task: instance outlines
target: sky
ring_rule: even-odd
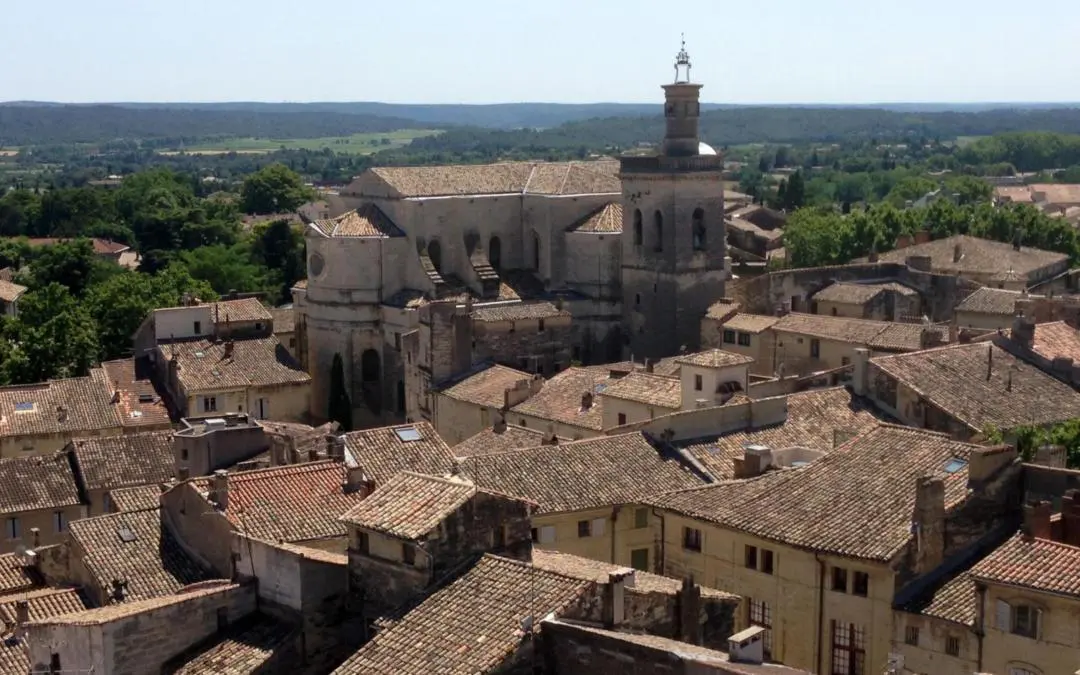
[[[1006,0],[773,0],[762,2],[599,0],[400,0],[391,3],[368,0],[50,0],[6,0],[0,18],[0,99],[78,102],[137,101],[375,101],[402,103],[586,102],[656,102],[661,96],[658,86],[671,80],[680,34],[685,33],[695,81],[704,84],[702,100],[720,103],[803,103],[1080,101],[1080,1],[1043,0],[1035,5]]]

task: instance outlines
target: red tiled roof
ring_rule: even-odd
[[[404,539],[413,540],[419,539],[435,528],[447,517],[475,495],[478,489],[469,482],[459,479],[437,477],[402,471],[342,516],[344,522]]]
[[[971,576],[977,580],[1027,588],[1039,591],[1080,597],[1080,547],[1038,538],[1027,539],[1023,534],[1016,534],[971,569]]]
[[[381,484],[403,470],[433,475],[447,474],[452,471],[456,461],[450,448],[428,422],[418,422],[411,424],[376,428],[350,432],[344,435],[349,461],[362,468],[364,474]]]
[[[168,425],[170,420],[164,401],[157,393],[149,379],[136,380],[134,362],[131,358],[104,362],[100,365],[108,392],[117,397],[117,413],[123,426],[130,427]]]
[[[1061,321],[1056,322],[1036,324],[1032,351],[1049,360],[1061,357],[1073,359],[1075,364],[1080,364],[1080,332]]]

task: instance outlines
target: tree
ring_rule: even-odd
[[[252,260],[250,248],[241,242],[232,246],[217,245],[205,246],[181,253],[178,259],[188,270],[194,279],[206,281],[218,294],[224,294],[232,291],[278,293],[281,285],[281,274],[277,271],[268,269]]]
[[[306,272],[305,253],[305,243],[302,233],[287,220],[281,219],[267,224],[258,224],[254,230],[252,242],[252,255],[266,267],[279,273],[283,286],[280,291],[283,298],[289,296],[289,290],[296,281],[303,278]]]
[[[32,254],[31,268],[32,286],[40,288],[56,282],[66,287],[75,297],[81,295],[90,281],[95,265],[98,261],[91,242],[87,239],[79,239],[72,241],[65,241],[38,247]]]
[[[787,189],[784,198],[784,208],[789,211],[793,211],[805,205],[806,201],[806,188],[801,170],[797,171],[790,176],[787,182]]]
[[[311,191],[303,185],[301,176],[282,164],[278,163],[263,168],[246,178],[241,189],[241,208],[245,213],[260,214],[281,213],[294,211],[311,198]]]
[[[0,379],[7,383],[22,384],[36,383],[51,379],[86,375],[93,364],[97,362],[99,347],[95,322],[86,310],[63,285],[53,283],[43,288],[29,292],[21,298],[18,316],[3,322],[3,339],[0,343]]]
[[[343,363],[340,353],[336,353],[333,358],[329,393],[328,416],[331,420],[338,422],[342,431],[352,431],[352,406],[345,385]]]

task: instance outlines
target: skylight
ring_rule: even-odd
[[[604,383],[599,383],[595,385],[595,392],[598,393],[603,393],[606,389],[608,384]]]
[[[139,403],[154,403],[154,395],[150,394],[139,394],[138,399]]]
[[[419,431],[414,427],[402,427],[394,430],[394,432],[402,442],[409,442],[418,441],[423,438]]]
[[[135,541],[137,537],[133,530],[132,530],[126,526],[122,526],[118,528],[117,533],[121,541],[125,543],[130,543]]]
[[[36,405],[32,402],[15,402],[15,412],[32,412]]]
[[[944,469],[946,473],[953,474],[959,472],[967,466],[967,462],[965,460],[957,458],[952,458],[946,462]]]

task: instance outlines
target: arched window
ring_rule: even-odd
[[[654,231],[655,249],[658,253],[663,250],[663,217],[661,212],[658,209],[654,214]]]
[[[434,240],[429,243],[427,248],[429,257],[433,265],[438,272],[442,273],[441,246],[437,240]]]
[[[705,250],[706,246],[706,232],[704,218],[704,211],[700,208],[696,208],[692,215],[692,244],[694,250]]]
[[[501,267],[501,242],[498,236],[492,236],[489,242],[488,256],[491,267],[497,271],[500,271]]]
[[[643,241],[643,231],[642,214],[640,209],[635,209],[633,216],[633,243],[636,247],[642,245]]]
[[[539,234],[534,230],[532,234],[533,246],[532,268],[537,271],[540,271],[541,259],[541,240]]]

